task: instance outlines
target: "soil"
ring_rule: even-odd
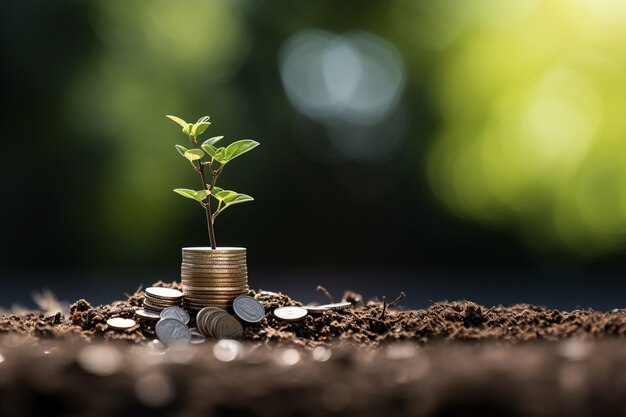
[[[0,315],[0,416],[61,415],[112,415],[116,413],[139,415],[204,415],[227,416],[319,415],[532,416],[626,415],[626,377],[626,309],[603,312],[584,310],[565,312],[528,305],[488,308],[468,301],[437,303],[422,311],[387,308],[377,301],[364,302],[360,295],[348,291],[342,299],[353,303],[353,309],[326,312],[297,323],[281,322],[269,314],[258,324],[246,327],[240,345],[209,342],[184,350],[164,350],[154,339],[152,327],[142,324],[123,332],[107,328],[106,320],[111,317],[134,318],[134,309],[142,304],[143,292],[139,290],[124,300],[101,306],[92,306],[83,299],[71,304],[68,315],[48,315],[37,312]],[[302,305],[286,295],[251,291],[268,311],[284,305]],[[154,285],[177,287],[177,283],[159,283]]]

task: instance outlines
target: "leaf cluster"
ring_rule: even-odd
[[[202,117],[195,123],[189,123],[176,116],[166,115],[170,119],[182,127],[182,131],[189,139],[192,146],[188,149],[178,144],[174,146],[181,156],[188,160],[192,167],[201,174],[206,187],[201,190],[196,190],[180,188],[174,190],[178,195],[197,201],[206,209],[211,197],[217,201],[217,209],[211,214],[212,220],[228,207],[253,200],[251,196],[230,190],[225,190],[216,186],[217,179],[228,163],[258,146],[258,142],[248,139],[236,141],[225,147],[217,147],[216,145],[224,136],[217,136],[209,138],[199,144],[198,137],[210,127],[209,116]],[[211,175],[210,180],[205,182],[205,169],[209,170]]]

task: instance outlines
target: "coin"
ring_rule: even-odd
[[[285,321],[292,322],[300,321],[305,318],[308,312],[305,308],[293,306],[289,306],[285,307],[280,307],[275,309],[273,313],[276,317]]]
[[[348,302],[339,302],[341,303],[336,303],[320,305],[319,307],[322,307],[331,310],[341,310],[352,307],[352,303]]]
[[[198,317],[197,322],[198,328],[202,334],[208,337],[213,337],[213,334],[211,330],[213,322],[215,319],[223,315],[229,314],[224,310],[220,308],[212,307],[205,307],[198,313]]]
[[[211,276],[232,275],[238,276],[242,276],[247,275],[247,271],[245,268],[241,269],[227,268],[200,269],[191,269],[181,268],[181,275],[188,275],[196,277]]]
[[[205,336],[200,333],[199,331],[195,330],[196,331],[192,330],[190,331],[191,335],[191,341],[190,339],[191,344],[200,344],[205,342],[206,340]]]
[[[213,292],[228,292],[247,291],[249,286],[228,286],[220,287],[215,285],[213,286],[189,286],[185,289],[185,293],[190,292],[188,291],[201,292],[199,293],[206,292],[210,293]]]
[[[150,287],[145,289],[145,293],[150,296],[157,298],[170,299],[178,299],[182,298],[183,293],[178,290],[172,288],[156,287]]]
[[[191,332],[187,326],[179,320],[171,318],[163,318],[155,325],[155,332],[159,340],[160,340],[168,346],[185,343],[189,343],[191,339]]]
[[[311,314],[321,314],[329,310],[328,308],[321,306],[304,306],[305,309]]]
[[[211,261],[211,263],[199,263],[190,261],[185,263],[185,258],[181,264],[181,267],[194,269],[197,268],[216,268],[233,267],[246,268],[248,264],[244,261],[238,261],[240,260],[232,261]]]
[[[115,318],[112,318],[107,320],[107,325],[112,328],[118,330],[126,330],[131,328],[135,326],[136,322],[134,320],[130,319],[126,319],[119,317]]]
[[[234,316],[230,315],[220,316],[216,321],[215,329],[214,333],[217,338],[221,339],[225,338],[230,339],[239,338],[243,336],[243,328],[241,324]]]
[[[185,296],[191,296],[198,295],[203,296],[207,295],[208,296],[213,295],[224,294],[222,295],[231,294],[235,294],[249,291],[247,286],[239,286],[237,287],[224,287],[216,289],[207,290],[185,289]]]
[[[183,323],[188,324],[190,319],[189,315],[186,311],[181,308],[177,306],[172,306],[174,307],[169,307],[160,312],[160,318],[172,318],[177,319]]]
[[[170,302],[163,302],[151,299],[146,298],[143,302],[144,306],[152,305],[153,306],[160,307],[160,310],[161,309],[173,306],[178,305],[180,304],[180,300],[174,303]]]
[[[240,256],[218,257],[214,256],[212,257],[194,256],[190,256],[186,255],[182,257],[182,262],[197,265],[203,265],[215,263],[246,263],[248,259],[244,256]]]
[[[223,278],[227,279],[232,278],[247,278],[248,274],[247,270],[240,270],[236,271],[227,269],[217,270],[195,270],[181,269],[181,276],[185,277],[189,277],[193,279],[198,278]]]
[[[148,309],[139,309],[135,311],[135,314],[140,318],[150,320],[159,320],[160,318],[159,312]]]
[[[210,247],[182,247],[183,252],[216,253],[237,253],[246,252],[246,248],[240,247],[220,247],[214,249]]]
[[[256,323],[262,320],[265,315],[265,309],[258,301],[251,297],[246,295],[241,295],[236,298],[233,302],[233,309],[236,315],[241,319],[246,322],[251,323]]]

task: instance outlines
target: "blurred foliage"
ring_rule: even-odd
[[[524,9],[506,8],[494,10],[492,2],[475,2],[471,14],[454,7],[455,13],[463,14],[465,28],[438,67],[436,99],[444,124],[430,155],[429,165],[430,181],[436,193],[458,214],[516,229],[530,245],[540,248],[560,246],[582,254],[598,254],[622,245],[626,231],[626,82],[625,74],[626,8],[623,2],[608,0],[592,1],[517,1]]]
[[[61,266],[175,264],[180,246],[207,244],[202,216],[170,193],[174,187],[197,180],[171,152],[177,138],[163,115],[173,113],[195,118],[208,113],[215,122],[206,134],[223,133],[229,141],[252,136],[265,144],[240,171],[226,174],[229,185],[255,195],[254,213],[224,219],[219,234],[224,244],[249,246],[258,263],[285,263],[502,264],[509,266],[530,263],[523,244],[542,253],[571,250],[574,256],[619,252],[626,234],[626,117],[626,52],[626,7],[618,0],[438,0],[371,0],[358,5],[327,0],[287,3],[258,0],[46,1],[4,2],[0,27],[5,118],[2,186],[7,194],[20,196],[3,202],[4,265],[56,265]],[[431,198],[433,193],[452,213],[471,222],[457,222]],[[291,194],[276,207],[270,203],[288,189]],[[33,260],[28,253],[37,244],[43,253]]]

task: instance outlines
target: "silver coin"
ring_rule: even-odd
[[[286,307],[280,307],[274,310],[273,314],[278,318],[285,321],[294,322],[299,321],[303,319],[307,316],[308,312],[305,308],[293,306],[288,306]]]
[[[196,329],[196,330],[193,329],[190,331],[191,335],[191,341],[190,339],[191,344],[200,344],[205,342],[206,341],[206,337]]]
[[[191,333],[188,327],[179,320],[171,318],[167,318],[159,320],[155,327],[155,332],[159,340],[160,340],[168,346],[189,343],[191,339]]]
[[[119,317],[115,318],[112,318],[107,320],[107,325],[112,328],[119,330],[126,330],[131,328],[135,326],[136,324],[135,320],[130,319],[126,319]]]
[[[326,304],[318,306],[321,308],[325,308],[331,310],[341,310],[346,309],[352,307],[352,304],[349,302],[340,302],[338,303]]]
[[[246,295],[242,295],[233,300],[233,309],[236,315],[241,319],[246,322],[251,323],[256,323],[262,320],[265,315],[265,309],[258,301],[251,297]]]
[[[158,311],[156,311],[148,309],[140,309],[135,311],[136,316],[143,319],[152,320],[158,320],[161,318]]]
[[[145,293],[150,296],[157,298],[172,299],[176,300],[182,298],[183,294],[178,290],[172,288],[156,287],[150,287],[145,289]]]
[[[322,314],[330,309],[322,306],[305,306],[304,308],[311,314]]]
[[[160,312],[160,318],[164,319],[165,318],[172,318],[176,319],[180,321],[184,324],[188,324],[190,319],[189,315],[186,311],[181,308],[177,306],[172,306],[174,307],[169,307],[165,309]]]

